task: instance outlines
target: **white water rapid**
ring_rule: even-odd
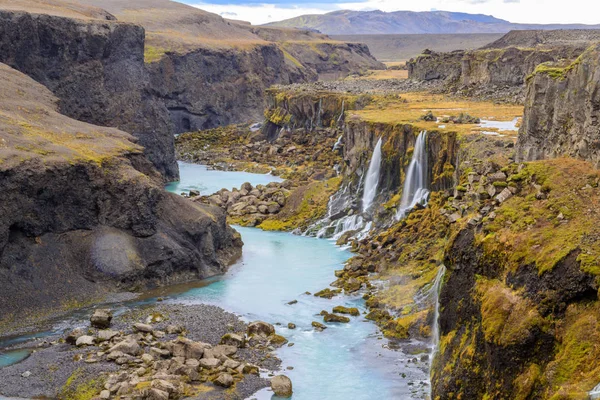
[[[365,179],[363,196],[362,201],[362,211],[363,213],[367,212],[372,205],[377,193],[377,188],[379,183],[379,179],[382,155],[381,149],[382,145],[382,138],[380,138],[377,143],[373,153]]]
[[[427,131],[422,131],[417,138],[411,162],[407,171],[401,200],[396,217],[397,220],[404,218],[409,211],[417,204],[426,204],[429,198],[428,181]]]

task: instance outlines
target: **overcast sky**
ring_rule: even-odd
[[[226,18],[239,19],[258,24],[290,18],[305,14],[320,14],[339,9],[396,11],[400,10],[423,11],[437,10],[454,11],[491,15],[514,22],[533,23],[580,23],[595,24],[600,23],[600,0],[443,0],[368,0],[349,3],[344,1],[336,0],[325,0],[317,2],[313,0],[267,0],[263,3],[239,0],[179,0],[211,12],[219,14]]]

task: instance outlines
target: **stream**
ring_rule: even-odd
[[[234,227],[241,233],[244,244],[242,259],[230,268],[225,275],[199,283],[160,289],[161,295],[166,294],[168,303],[183,304],[207,303],[214,304],[237,314],[246,321],[262,320],[276,325],[277,333],[286,337],[293,346],[285,346],[277,351],[277,356],[283,360],[281,373],[291,377],[294,387],[293,400],[325,399],[332,400],[411,399],[426,399],[429,393],[428,360],[420,354],[408,354],[407,348],[423,352],[423,343],[409,343],[395,349],[382,336],[374,324],[364,319],[365,306],[361,296],[337,296],[330,300],[318,298],[310,294],[325,288],[335,279],[334,271],[343,268],[343,263],[352,256],[350,252],[335,245],[333,241],[278,232],[268,232],[253,228]],[[169,185],[168,189],[178,193],[190,189],[213,190],[223,187],[238,187],[245,182],[266,184],[279,178],[268,175],[233,172],[211,171],[205,167],[180,164],[182,168],[181,182]],[[338,305],[360,308],[361,316],[355,317],[347,324],[329,323],[323,332],[314,331],[311,321],[323,322],[320,311],[329,310]],[[5,365],[17,362],[25,353],[0,355]],[[270,390],[264,389],[249,398],[259,400],[274,399]],[[58,325],[73,325],[73,320],[84,322],[80,315]],[[297,329],[287,329],[288,322],[296,323]],[[147,299],[136,304],[148,303]],[[296,304],[287,304],[296,299]]]

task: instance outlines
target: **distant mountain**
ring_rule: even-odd
[[[354,11],[342,10],[320,15],[305,15],[294,18],[266,24],[272,26],[316,30],[322,33],[330,35],[371,34],[429,34],[482,33],[503,33],[513,30],[548,29],[600,29],[600,25],[566,24],[550,24],[546,25],[534,24],[518,24],[486,15],[439,11],[423,12],[401,11],[392,12],[374,11]]]

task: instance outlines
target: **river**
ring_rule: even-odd
[[[342,269],[345,261],[352,256],[350,252],[335,245],[332,241],[277,232],[266,232],[258,229],[236,227],[245,243],[241,260],[230,268],[226,274],[201,284],[192,284],[173,289],[162,289],[161,293],[169,293],[166,302],[181,304],[207,303],[214,304],[239,315],[246,321],[262,320],[276,325],[277,333],[286,337],[293,346],[285,346],[276,352],[282,360],[283,373],[292,379],[294,387],[293,400],[325,399],[330,400],[421,399],[429,397],[428,360],[421,360],[419,355],[406,354],[400,349],[392,350],[388,340],[384,339],[374,324],[364,319],[365,305],[360,295],[335,297],[330,300],[318,298],[310,294],[325,288],[335,279],[334,270]],[[231,172],[212,171],[204,167],[181,163],[181,182],[169,185],[168,189],[177,193],[191,189],[215,191],[222,187],[238,187],[245,182],[265,184],[278,178],[268,175]],[[355,317],[347,324],[329,323],[323,332],[315,331],[311,325],[312,321],[324,322],[319,314],[321,310],[331,311],[337,305],[360,308],[361,316]],[[266,389],[251,397],[260,400],[272,399],[272,392]],[[24,353],[5,354],[5,365],[17,361]],[[83,321],[80,317],[74,316],[58,325],[72,326],[75,321]],[[287,329],[288,322],[296,323],[297,329]],[[422,348],[422,344],[416,343],[415,348]],[[296,299],[296,304],[287,304]]]

